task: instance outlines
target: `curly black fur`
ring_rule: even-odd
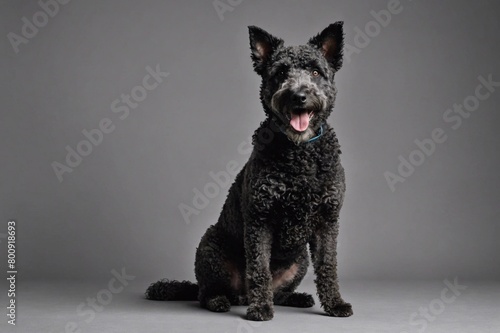
[[[267,118],[254,133],[253,140],[254,149],[249,160],[238,175],[230,189],[218,221],[207,229],[196,251],[195,272],[198,286],[189,283],[163,280],[151,285],[146,292],[147,299],[194,299],[196,291],[201,306],[216,312],[227,312],[233,304],[248,304],[247,318],[251,320],[270,320],[274,315],[273,305],[308,307],[315,305],[312,295],[294,292],[308,270],[310,253],[316,277],[315,281],[320,302],[328,315],[344,317],[352,315],[351,305],[343,300],[340,294],[337,275],[336,242],[339,226],[338,220],[345,193],[345,176],[340,161],[340,147],[334,131],[326,122],[334,106],[336,91],[333,77],[341,66],[343,41],[342,21],[329,26],[305,45],[288,47],[283,46],[283,41],[256,27],[249,27],[251,54],[255,71],[262,77],[260,96]],[[313,140],[320,133],[324,133]]]
[[[164,279],[151,284],[148,288],[145,294],[146,298],[152,300],[197,300],[199,290],[198,285],[193,283],[189,281],[171,281]]]

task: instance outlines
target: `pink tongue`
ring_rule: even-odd
[[[290,125],[297,131],[302,132],[306,130],[308,128],[309,124],[309,114],[306,112],[302,112],[304,113],[298,114],[292,113],[291,116]]]

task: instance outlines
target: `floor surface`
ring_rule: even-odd
[[[417,281],[413,282],[383,281],[341,281],[341,290],[344,298],[353,304],[354,316],[349,318],[332,318],[324,315],[315,295],[316,304],[313,308],[305,309],[275,307],[275,318],[269,322],[251,322],[244,319],[246,306],[234,306],[229,313],[212,313],[200,308],[197,302],[166,302],[145,300],[142,293],[148,284],[134,280],[124,287],[118,283],[110,286],[108,282],[100,283],[51,282],[20,282],[17,287],[17,315],[15,327],[7,324],[7,318],[4,314],[0,327],[0,332],[62,332],[199,332],[208,333],[311,332],[397,332],[500,332],[500,282],[479,282],[455,280],[451,278],[446,281]],[[314,293],[313,281],[309,278],[299,290]],[[2,304],[7,304],[6,292],[1,293]]]

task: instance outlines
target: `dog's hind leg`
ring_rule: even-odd
[[[309,263],[307,250],[302,254],[301,254],[294,264],[285,270],[280,270],[273,275],[273,282],[274,292],[273,301],[275,305],[308,308],[306,307],[312,307],[315,303],[312,295],[305,293],[300,293],[294,292],[297,287],[303,279],[306,274]]]
[[[231,265],[227,258],[227,256],[223,249],[221,240],[214,227],[210,227],[203,237],[196,252],[195,268],[195,272],[199,287],[199,294],[198,298],[202,307],[214,312],[226,312],[230,310],[231,304],[238,304],[238,299],[235,287],[239,286],[237,283],[236,268]]]
[[[281,291],[274,294],[274,298],[273,300],[275,305],[287,306],[294,307],[306,308],[314,306],[315,302],[311,294],[306,293],[290,292],[283,292]]]

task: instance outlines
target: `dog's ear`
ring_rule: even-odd
[[[322,52],[324,56],[327,60],[331,67],[336,71],[340,69],[342,65],[343,57],[344,36],[343,31],[343,23],[341,20],[330,25],[320,33],[314,37],[309,40],[309,45],[318,49]]]
[[[273,36],[262,29],[258,27],[254,26],[249,26],[250,47],[251,51],[251,56],[253,63],[254,70],[260,75],[262,75],[266,63],[270,57],[278,48],[282,46],[284,42],[283,40]]]

